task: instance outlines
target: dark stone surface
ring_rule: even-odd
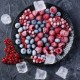
[[[60,7],[69,14],[70,17],[72,21],[74,27],[75,33],[75,38],[73,46],[71,50],[67,56],[61,61],[58,63],[54,65],[48,66],[37,66],[27,63],[29,70],[27,73],[23,74],[19,74],[16,69],[16,66],[14,65],[5,65],[0,62],[0,80],[36,80],[34,79],[35,77],[36,68],[39,68],[47,71],[48,75],[46,79],[47,80],[62,80],[62,78],[61,78],[56,75],[55,74],[55,73],[61,65],[62,66],[63,66],[69,69],[69,70],[66,80],[80,80],[80,44],[79,46],[80,42],[80,0],[45,0],[43,1],[55,4]],[[3,50],[4,46],[3,42],[4,38],[9,37],[10,39],[11,35],[11,28],[16,17],[22,10],[28,6],[33,3],[34,0],[0,0],[0,16],[5,13],[12,15],[11,16],[13,21],[10,25],[6,25],[2,24],[1,20],[0,23],[0,61],[1,59],[5,54]],[[7,31],[8,28],[8,33]]]

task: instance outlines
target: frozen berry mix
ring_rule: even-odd
[[[71,29],[69,26],[68,22],[62,17],[62,13],[59,11],[58,10],[55,6],[53,6],[51,7],[41,11],[34,11],[36,10],[31,11],[30,9],[25,10],[21,16],[20,15],[19,20],[16,24],[15,22],[15,27],[17,30],[17,32],[15,36],[15,44],[19,46],[20,50],[20,54],[23,55],[30,56],[30,58],[33,62],[34,63],[45,63],[46,55],[50,55],[53,54],[56,58],[56,55],[60,55],[63,54],[63,50],[69,40],[69,37]]]

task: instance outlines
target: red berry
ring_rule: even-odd
[[[43,42],[42,41],[38,41],[37,44],[40,48],[41,47],[43,46]]]
[[[61,48],[57,48],[53,50],[55,51],[54,52],[58,55],[62,53],[62,49]]]
[[[49,33],[49,35],[53,36],[54,34],[55,36],[55,32],[52,30],[50,30]]]
[[[58,47],[63,48],[65,45],[65,43],[60,43],[59,42]]]
[[[41,53],[42,51],[42,47],[36,47],[36,49],[34,49],[38,52],[36,53]]]
[[[35,37],[35,39],[34,39],[36,42],[40,40],[40,38],[39,37]]]
[[[40,38],[44,37],[43,36],[43,32],[42,34],[41,32],[36,35]]]
[[[48,20],[49,18],[49,14],[44,14],[43,17],[44,20]]]
[[[36,20],[42,20],[42,16],[38,16],[37,15]]]
[[[57,47],[57,43],[53,42],[51,44],[52,47]]]
[[[46,33],[50,30],[48,28],[44,27],[43,29],[43,33]]]
[[[61,29],[62,28],[57,28],[59,27],[55,28],[55,33],[59,33]]]
[[[48,39],[48,40],[51,44],[54,40],[54,36],[49,36]]]
[[[50,8],[50,13],[55,14],[57,12],[57,8],[53,6]]]

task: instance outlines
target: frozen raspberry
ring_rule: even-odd
[[[32,11],[32,13],[35,17],[36,16],[38,12],[36,11]]]
[[[53,6],[50,8],[50,13],[55,14],[57,12],[57,8]]]
[[[59,27],[55,28],[55,33],[59,33],[61,29],[62,28],[57,28]]]
[[[26,36],[27,35],[26,31],[23,31],[22,34],[22,36]]]
[[[69,34],[69,32],[64,30],[61,30],[60,33],[61,36],[68,36]]]
[[[30,14],[29,17],[30,20],[34,19],[34,18],[33,14]]]
[[[50,30],[48,28],[44,27],[43,29],[43,33],[46,33]]]
[[[36,20],[42,20],[42,16],[38,16],[37,15]]]
[[[57,47],[57,43],[53,42],[51,44],[52,47]]]
[[[43,42],[42,41],[38,41],[37,44],[40,48],[41,47],[43,46]]]
[[[67,43],[68,41],[68,37],[61,37],[61,42]]]
[[[35,40],[37,42],[41,39],[39,37],[35,37],[34,41]]]
[[[48,28],[52,27],[51,26],[49,22],[47,23],[46,24],[47,29]]]
[[[41,53],[42,51],[42,47],[36,47],[36,49],[34,49],[38,52],[36,53]]]
[[[63,48],[65,45],[65,43],[60,43],[59,42],[58,47]]]
[[[43,53],[48,54],[48,50],[49,52],[48,48],[49,47],[43,47]]]
[[[62,53],[62,49],[61,48],[58,48],[54,49],[54,52],[58,55],[60,55]]]
[[[44,10],[38,12],[40,13],[38,14],[43,15],[44,14]]]

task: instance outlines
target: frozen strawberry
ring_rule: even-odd
[[[48,21],[48,23],[46,23],[46,27],[49,28],[51,27],[51,25]]]
[[[41,39],[39,37],[35,37],[34,41],[35,39],[35,42],[37,42]]]
[[[34,26],[35,25],[29,25],[29,30],[32,31]]]
[[[61,29],[62,28],[57,27],[56,29],[55,27],[55,33],[59,33]]]
[[[41,53],[42,51],[42,47],[36,47],[36,49],[34,49],[38,52],[36,53]]]
[[[30,20],[34,19],[34,18],[33,14],[30,14],[29,17]]]
[[[41,32],[36,35],[40,38],[44,37],[43,36],[43,32],[42,34]]]
[[[63,48],[65,45],[65,43],[59,43],[58,46],[59,48]]]
[[[43,47],[43,52],[44,54],[48,54],[48,50],[49,52],[48,47]]]
[[[61,37],[61,42],[67,43],[68,41],[68,37]]]
[[[55,34],[54,30],[50,30],[49,33],[49,35],[54,36],[52,35],[56,35]]]
[[[48,39],[48,40],[51,44],[54,40],[54,36],[49,36]]]
[[[57,12],[57,8],[53,6],[50,8],[50,13],[55,14]]]
[[[36,16],[38,12],[36,11],[32,11],[32,13],[35,17]]]
[[[44,27],[43,29],[43,33],[46,33],[50,30],[48,28]]]
[[[44,14],[43,17],[44,20],[48,20],[49,18],[49,14]]]
[[[61,30],[60,33],[61,36],[68,36],[69,34],[69,32],[64,30]]]
[[[42,16],[38,16],[37,15],[36,20],[42,20]]]
[[[43,42],[42,41],[38,41],[37,44],[40,48],[41,47],[43,46]]]

